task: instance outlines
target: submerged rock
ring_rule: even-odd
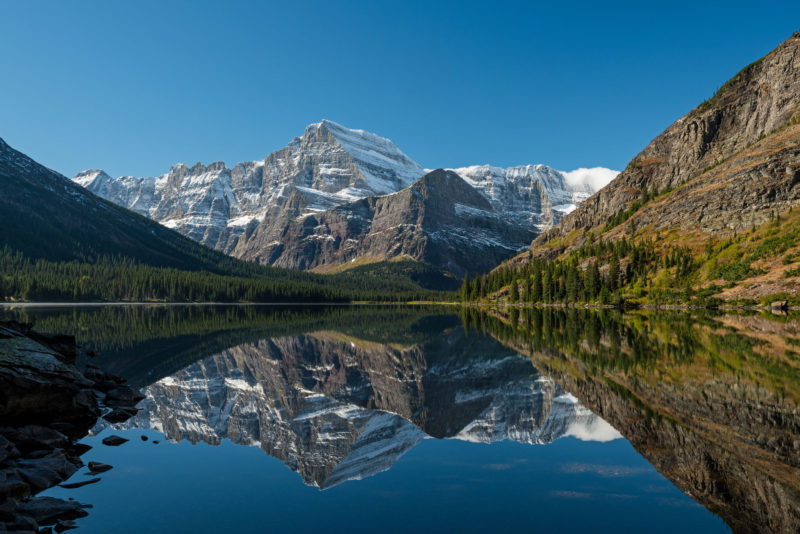
[[[103,439],[102,442],[104,445],[111,446],[117,446],[121,445],[125,443],[129,440],[120,436],[115,435],[111,435]]]
[[[108,471],[114,467],[105,463],[89,461],[88,464],[89,471],[93,474],[97,474],[102,473]]]
[[[66,501],[61,499],[50,497],[36,497],[18,505],[17,512],[32,518],[41,526],[52,525],[61,520],[71,520],[87,516],[89,514],[85,510],[87,505],[74,501]]]
[[[67,489],[74,489],[99,482],[101,479],[98,477],[96,477],[91,479],[73,483],[64,484],[60,484],[60,487]]]

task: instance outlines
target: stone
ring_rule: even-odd
[[[69,520],[63,520],[57,522],[54,528],[56,532],[60,533],[69,530],[77,528],[75,521]]]
[[[136,409],[115,408],[108,413],[102,416],[103,419],[113,424],[121,423],[127,421],[130,417],[136,413]]]
[[[59,486],[66,489],[74,489],[99,482],[102,478],[96,477],[94,478],[74,483],[70,483],[60,484]]]
[[[130,440],[116,435],[112,435],[103,439],[102,442],[104,445],[111,446],[119,446],[125,443]]]
[[[5,528],[10,532],[36,532],[38,529],[38,525],[35,519],[27,515],[19,513],[18,511],[13,519],[5,524]]]
[[[63,434],[51,428],[37,425],[28,425],[18,428],[4,428],[0,429],[0,433],[8,440],[14,443],[15,447],[24,453],[36,450],[51,450],[55,448],[62,448],[70,445],[70,440]]]
[[[84,443],[75,443],[71,448],[71,452],[77,457],[81,456],[93,448],[89,445]]]
[[[144,398],[143,396],[129,387],[124,385],[120,385],[106,392],[105,404],[109,406],[133,406],[138,402]]]
[[[85,516],[87,505],[48,497],[29,497],[66,480],[83,465],[79,457],[92,447],[75,441],[87,434],[98,418],[101,406],[94,391],[95,381],[83,375],[74,364],[78,347],[70,336],[41,335],[30,330],[29,325],[0,321],[0,391],[3,397],[0,406],[0,418],[5,426],[0,429],[0,519],[0,531],[14,531],[37,532],[38,524],[56,524],[56,531],[61,532],[76,527],[72,519]],[[89,366],[89,375],[109,384],[110,400],[116,405],[109,412],[111,419],[125,420],[137,412],[133,405],[142,397],[119,379]],[[99,477],[63,485],[64,488],[75,488],[99,482]],[[108,445],[120,445],[128,440],[117,436],[110,436],[102,441]],[[102,471],[112,467],[95,462],[94,467]]]
[[[63,478],[68,478],[77,471],[81,464],[80,460],[70,457],[66,450],[60,449],[52,450],[48,455],[38,458],[28,458],[18,461],[17,467],[38,467],[51,470],[59,474]]]
[[[96,474],[105,472],[113,468],[113,466],[103,463],[90,461],[88,464],[88,468],[92,474]]]
[[[0,472],[0,500],[5,499],[21,499],[31,494],[31,487],[22,478],[15,468],[8,468]]]
[[[31,489],[32,494],[38,493],[55,485],[63,479],[57,472],[44,466],[31,465],[31,466],[16,469],[21,479],[27,483]]]
[[[52,497],[36,497],[26,501],[20,502],[17,507],[18,512],[34,518],[39,525],[51,525],[61,520],[68,520],[75,519],[87,516],[89,514],[85,511],[86,505],[80,503],[75,501],[67,501]]]

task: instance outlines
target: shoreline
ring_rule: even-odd
[[[122,306],[151,307],[209,306],[294,307],[317,307],[334,306],[338,307],[355,306],[445,306],[479,308],[552,308],[575,309],[616,309],[622,311],[649,310],[678,311],[697,311],[702,310],[713,311],[767,311],[781,313],[792,311],[800,311],[800,306],[789,306],[777,308],[767,305],[729,305],[707,306],[672,304],[655,305],[646,304],[629,307],[622,307],[606,304],[594,304],[538,303],[534,304],[512,303],[459,302],[455,301],[440,302],[434,301],[402,301],[393,302],[359,301],[344,303],[311,302],[307,303],[255,302],[163,302],[143,301],[137,302],[116,301],[112,302],[0,302],[0,309],[53,307],[51,308],[82,307],[113,307]]]

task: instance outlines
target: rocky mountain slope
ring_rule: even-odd
[[[646,192],[667,194],[637,209],[630,217],[630,229],[648,227],[655,229],[679,228],[685,232],[693,231],[724,235],[768,221],[774,211],[780,212],[800,203],[800,128],[797,124],[800,111],[800,33],[796,33],[763,58],[746,67],[717,91],[715,95],[675,122],[639,153],[619,176],[563,219],[559,225],[545,232],[536,239],[534,248],[550,243],[549,250],[580,245],[584,238],[565,239],[571,232],[598,229],[633,205]],[[621,227],[617,233],[631,233],[627,227]]]
[[[267,156],[264,160],[239,163],[230,170],[221,161],[205,166],[199,163],[188,168],[184,163],[173,166],[168,173],[157,177],[137,177],[125,176],[114,179],[102,171],[90,170],[76,175],[73,180],[96,194],[157,221],[203,244],[227,253],[232,251],[238,238],[248,225],[256,225],[273,210],[282,207],[295,191],[305,199],[304,206],[308,212],[321,211],[329,207],[369,195],[380,195],[402,189],[424,174],[424,170],[406,156],[389,140],[361,130],[350,130],[332,122],[324,120],[307,127],[302,137],[296,138],[286,147]]]
[[[568,173],[556,170],[544,165],[532,165],[503,168],[487,165],[451,169],[487,198],[495,209],[510,219],[539,230],[545,230],[551,227],[619,173],[603,168],[581,169]]]
[[[366,261],[404,256],[431,262],[427,247],[408,243],[421,238],[409,236],[408,228],[377,235],[374,231],[366,241],[364,231],[382,224],[372,212],[375,206],[387,206],[399,200],[404,206],[395,205],[388,211],[404,221],[417,219],[416,208],[401,198],[380,198],[406,189],[427,173],[387,139],[325,120],[307,127],[305,133],[283,149],[259,161],[241,163],[229,169],[220,161],[207,166],[198,163],[190,168],[181,163],[160,177],[111,177],[101,170],[89,170],[72,178],[95,194],[153,219],[201,243],[234,256],[287,267],[307,269],[346,263],[356,258]],[[434,266],[461,274],[466,269],[483,270],[528,244],[534,232],[549,227],[597,189],[595,178],[571,175],[541,165],[506,169],[487,166],[455,170],[489,203],[474,201],[464,205],[489,213],[459,219],[457,236],[477,232],[479,240],[490,241],[485,250],[467,258],[481,258],[479,266],[473,266],[456,257],[435,261]],[[352,219],[366,218],[363,224],[341,222],[347,212]],[[464,243],[460,237],[446,245],[455,251]],[[510,227],[497,232],[503,218]],[[492,229],[489,237],[484,236],[487,223]],[[439,241],[448,236],[439,232]]]
[[[390,468],[402,455],[426,437],[450,437],[482,443],[510,439],[526,443],[548,443],[566,434],[586,439],[615,439],[619,434],[552,381],[533,370],[527,361],[487,340],[472,343],[484,350],[483,356],[471,355],[459,361],[437,357],[442,341],[449,347],[465,342],[463,328],[444,331],[444,339],[403,347],[369,342],[326,331],[271,339],[234,347],[188,367],[147,387],[141,412],[126,425],[158,429],[170,439],[219,444],[224,437],[238,444],[257,445],[299,473],[305,482],[325,489],[347,480],[360,479]]]
[[[361,199],[318,213],[304,213],[302,194],[296,191],[272,221],[266,220],[242,240],[233,252],[236,257],[289,268],[323,270],[332,266],[358,261],[383,260],[404,256],[419,260],[460,276],[467,270],[486,271],[528,244],[534,235],[527,227],[508,219],[469,184],[452,171],[437,170],[425,175],[411,186],[393,194]]]

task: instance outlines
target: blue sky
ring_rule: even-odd
[[[427,168],[489,163],[503,166],[542,162],[564,170],[593,165],[620,169],[659,132],[706,97],[742,67],[771,50],[800,27],[800,2],[662,2],[658,3],[560,2],[321,2],[83,2],[3,1],[0,8],[0,138],[67,176],[86,168],[103,168],[111,174],[160,174],[176,162],[254,160],[282,147],[311,123],[325,118],[392,138],[409,156]]]

